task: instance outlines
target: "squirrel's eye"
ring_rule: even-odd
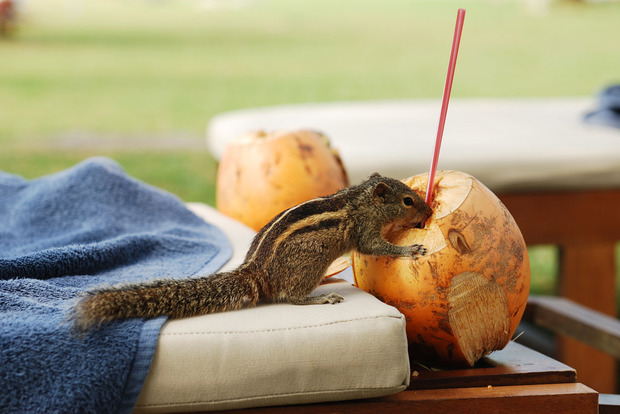
[[[413,206],[414,202],[412,198],[410,197],[405,197],[403,200],[404,204],[408,206]]]

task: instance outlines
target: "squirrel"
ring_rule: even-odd
[[[254,238],[243,263],[235,270],[194,278],[156,280],[149,282],[101,287],[85,292],[73,308],[70,315],[74,330],[79,333],[86,333],[112,320],[138,317],[149,318],[164,316],[179,318],[233,310],[256,305],[259,300],[271,302],[286,302],[297,305],[337,303],[344,299],[335,293],[317,296],[308,296],[320,283],[326,270],[334,260],[353,249],[368,255],[416,258],[426,254],[426,248],[419,244],[400,246],[389,243],[381,235],[386,225],[394,224],[410,228],[423,226],[432,211],[422,198],[402,182],[374,173],[361,184],[343,189],[332,195],[309,200],[280,213],[262,228]]]

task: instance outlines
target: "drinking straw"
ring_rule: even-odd
[[[465,14],[465,9],[458,9],[457,18],[449,63],[446,81],[444,87],[440,118],[433,156],[430,168],[427,188],[425,200],[427,204],[431,203],[435,174],[439,156],[449,100],[451,91],[458,52]]]

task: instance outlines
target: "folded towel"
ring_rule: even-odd
[[[30,181],[14,175],[0,172],[0,413],[46,412],[87,413],[93,412],[110,413],[131,411],[146,376],[164,317],[147,321],[135,319],[115,322],[82,339],[72,336],[65,318],[80,292],[92,286],[167,277],[185,277],[212,273],[229,259],[233,250],[222,232],[191,213],[176,197],[127,176],[117,164],[105,158],[93,158],[65,171]]]
[[[603,91],[598,94],[598,101],[599,107],[593,111],[588,113],[584,117],[584,121],[587,123],[611,127],[620,128],[620,83],[606,87]]]

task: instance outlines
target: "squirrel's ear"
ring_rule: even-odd
[[[374,199],[379,198],[383,203],[384,201],[385,203],[387,194],[392,190],[387,184],[383,182],[380,182],[374,187],[373,192],[373,197]]]
[[[380,177],[381,175],[377,172],[373,172],[369,177],[370,179]]]

